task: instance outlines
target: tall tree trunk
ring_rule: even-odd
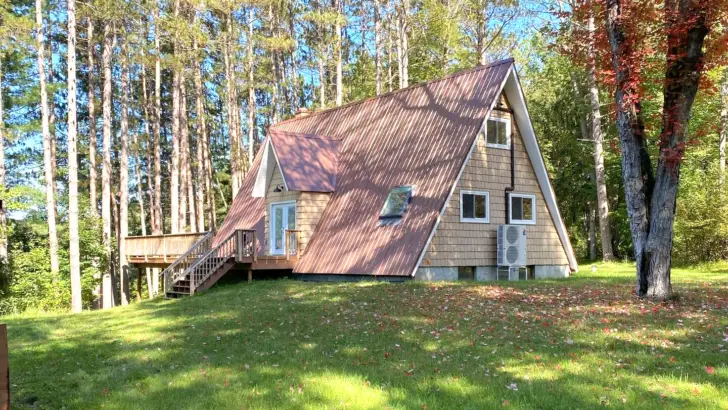
[[[137,198],[139,205],[140,212],[139,213],[142,237],[147,235],[146,218],[146,213],[144,199],[144,195],[142,173],[141,165],[144,151],[141,144],[138,139],[137,133],[133,133],[133,143],[136,155],[135,162],[135,172],[137,180]],[[154,283],[151,273],[151,269],[147,267],[146,270],[146,276],[148,291],[148,296],[150,300],[155,296],[153,287]],[[148,134],[148,116],[145,114],[146,119],[145,124]],[[142,297],[139,291],[137,295],[137,301]],[[147,172],[147,181],[149,181],[149,172]],[[143,87],[145,95],[146,95],[146,86]],[[146,105],[146,96],[144,98],[144,102]],[[142,66],[142,72],[144,72],[144,66]],[[148,170],[150,164],[148,164]]]
[[[324,108],[326,104],[326,79],[325,72],[326,50],[326,46],[324,42],[324,28],[322,22],[322,5],[319,1],[317,4],[317,13],[318,15],[317,19],[318,23],[317,46],[317,52],[319,84],[319,93],[320,107]]]
[[[632,66],[635,53],[625,31],[621,0],[607,0],[607,28],[616,78],[617,125],[621,140],[623,176],[628,213],[635,251],[637,266],[637,295],[662,300],[671,297],[670,269],[674,219],[681,158],[684,152],[687,124],[701,74],[703,59],[702,47],[707,32],[705,10],[698,4],[693,2],[667,3],[666,8],[668,32],[662,127],[656,177],[653,177],[639,104],[636,76]]]
[[[104,80],[102,97],[103,125],[103,134],[102,149],[103,153],[102,168],[102,222],[103,240],[105,251],[107,256],[109,273],[113,279],[111,251],[112,216],[111,179],[112,168],[111,157],[112,119],[112,57],[115,40],[115,36],[110,22],[106,21],[104,25],[104,35],[102,57],[102,64],[104,76]]]
[[[69,244],[70,272],[72,303],[72,312],[77,313],[82,311],[82,297],[80,263],[79,236],[78,195],[77,133],[76,47],[76,23],[75,0],[67,0],[67,10],[68,40],[67,51],[67,86],[68,90],[67,101],[68,121],[67,132],[68,176],[69,206],[68,212],[69,234]]]
[[[596,225],[595,210],[590,205],[587,209],[588,215],[588,227],[589,249],[589,256],[591,261],[595,261],[597,257],[596,234]]]
[[[291,63],[292,90],[293,96],[291,100],[292,105],[291,108],[293,113],[297,112],[299,103],[299,86],[297,68],[297,54],[298,44],[296,39],[295,24],[296,18],[294,1],[289,1],[289,34],[293,42],[290,55]]]
[[[726,164],[726,142],[728,138],[728,68],[724,68],[722,73],[720,93],[721,103],[721,126],[719,146],[719,156],[720,184],[722,189],[725,180]]]
[[[53,63],[54,59],[53,55],[52,32],[52,22],[49,11],[48,21],[49,23],[47,48],[48,46],[48,71],[47,75],[48,79],[48,83],[47,87],[50,88],[50,92],[48,96],[49,125],[51,140],[51,151],[52,179],[53,183],[52,188],[53,192],[57,192],[56,175],[57,177],[57,149],[56,126],[55,101],[55,94],[54,90],[55,76]],[[57,210],[54,206],[55,219],[58,220]]]
[[[478,64],[482,66],[487,64],[487,58],[486,51],[487,47],[486,43],[487,15],[488,0],[479,0],[477,13],[478,17],[476,37],[476,51],[478,58]]]
[[[612,246],[612,237],[609,216],[609,209],[604,161],[603,144],[603,136],[601,126],[601,118],[599,92],[597,87],[596,68],[595,37],[594,39],[595,30],[593,13],[590,13],[588,20],[588,31],[589,35],[588,44],[588,70],[587,74],[589,90],[589,96],[591,111],[590,115],[593,146],[594,146],[593,156],[595,164],[595,168],[597,197],[597,207],[603,260],[611,262],[614,258]]]
[[[224,66],[226,74],[226,93],[227,118],[229,133],[231,180],[232,196],[235,196],[239,187],[239,182],[238,178],[240,165],[240,153],[238,134],[239,130],[237,126],[236,118],[239,114],[235,104],[236,96],[235,90],[236,84],[234,77],[233,58],[233,36],[234,30],[233,26],[234,22],[231,11],[226,15],[226,21],[227,25],[223,43],[223,52]]]
[[[128,234],[129,171],[128,166],[128,113],[129,91],[129,73],[126,38],[122,36],[121,51],[121,102],[120,107],[121,111],[120,116],[120,155],[119,188],[120,192],[119,199],[119,235],[118,251],[120,272],[119,270],[121,294],[121,306],[129,304],[129,268],[126,256],[126,250],[125,241]]]
[[[382,93],[382,56],[381,33],[380,1],[381,0],[374,0],[374,34],[375,56],[375,87],[377,96]]]
[[[392,92],[393,88],[393,80],[392,57],[393,50],[392,27],[392,20],[391,9],[388,14],[387,35],[388,40],[387,49],[387,69],[388,81],[387,79],[388,87],[388,92]]]
[[[339,0],[333,0],[333,7],[336,14],[336,18],[334,27],[335,33],[334,55],[336,67],[336,105],[339,106],[343,104],[343,79],[342,56],[342,36],[341,34],[342,28],[339,16],[340,12],[340,4]]]
[[[151,135],[149,111],[150,111],[148,89],[146,77],[146,63],[141,64],[140,74],[142,85],[142,102],[144,119],[145,143],[146,141],[147,170],[146,174],[147,188],[149,195],[151,212],[149,212],[151,229],[154,230],[157,223],[155,213],[153,207],[153,196],[154,186],[151,177],[151,171],[153,162],[151,156],[150,142],[152,138]],[[140,163],[143,157],[140,144],[135,143],[139,150],[137,159]],[[141,188],[142,179],[138,175],[138,183]],[[142,60],[144,60],[144,52],[142,48]],[[150,296],[152,296],[151,287],[150,289]],[[136,132],[134,137],[136,140]]]
[[[189,231],[194,232],[197,226],[195,211],[196,207],[195,204],[194,185],[192,177],[192,151],[190,141],[187,105],[187,98],[186,83],[183,87],[183,92],[182,103],[183,107],[182,118],[183,130],[181,134],[184,140],[185,156],[184,168],[187,193],[186,197],[189,214]]]
[[[325,61],[324,57],[325,53],[323,44],[319,46],[318,70],[319,78],[319,103],[321,108],[324,108],[326,105],[326,88],[325,65]]]
[[[40,89],[41,119],[43,140],[44,162],[44,169],[46,189],[46,202],[49,237],[49,243],[50,263],[52,275],[56,280],[59,272],[58,245],[56,219],[56,204],[54,190],[54,181],[52,147],[52,139],[50,131],[48,103],[48,95],[46,85],[43,27],[42,4],[42,0],[35,0],[37,60]]]
[[[179,150],[179,183],[180,187],[179,198],[179,232],[187,232],[187,216],[188,194],[188,179],[187,168],[189,164],[189,142],[187,129],[186,110],[186,88],[185,83],[186,81],[183,69],[181,69],[179,76],[180,85],[179,90],[180,95],[179,112],[179,134],[178,138]]]
[[[403,77],[402,81],[403,85],[403,89],[409,86],[409,46],[408,39],[409,17],[408,15],[409,11],[409,0],[404,0],[404,5],[402,15],[402,23],[401,27],[402,33],[402,67]]]
[[[154,203],[153,208],[155,224],[152,228],[152,234],[157,235],[162,234],[164,227],[164,217],[162,211],[162,202],[161,198],[162,190],[161,161],[161,149],[160,145],[161,131],[161,61],[160,56],[161,50],[160,46],[159,13],[159,3],[155,2],[156,6],[153,12],[155,55],[155,99],[153,115],[154,119],[153,129],[154,135],[153,149],[154,153]],[[155,293],[158,288],[156,286],[157,274],[158,270],[155,267],[155,273],[154,277],[155,285]]]
[[[277,48],[273,47],[267,51],[270,53],[272,76],[273,74],[273,82],[271,85],[271,92],[270,113],[271,123],[275,123],[278,122],[279,112],[279,86],[281,81],[280,76],[278,58],[278,52]],[[273,10],[273,4],[269,2],[268,9],[268,23],[269,27],[268,36],[270,38],[276,38],[278,34],[277,29],[278,28],[277,15]],[[250,160],[249,164],[253,162]]]
[[[88,90],[87,94],[88,108],[89,146],[89,194],[91,211],[94,215],[98,215],[97,180],[97,140],[95,98],[94,48],[95,44],[93,37],[94,35],[94,21],[89,17],[87,19],[87,47],[88,69]]]
[[[202,63],[201,65],[197,40],[195,38],[193,45],[195,60],[193,67],[193,76],[195,88],[195,100],[197,121],[196,144],[197,179],[195,179],[196,191],[196,199],[197,231],[201,232],[205,231],[205,213],[204,209],[205,195],[205,183],[207,179],[206,160],[206,153],[205,155],[207,134],[205,117],[204,100],[203,101],[204,92],[202,84]]]
[[[205,189],[208,206],[210,229],[214,231],[217,226],[216,211],[216,207],[213,188],[212,190],[212,163],[209,134],[205,131],[204,150],[203,150],[205,165]]]
[[[253,162],[255,153],[256,131],[256,118],[257,106],[255,96],[255,79],[254,75],[255,71],[254,60],[254,27],[253,23],[254,17],[254,12],[252,8],[248,9],[248,36],[247,40],[248,82],[248,119],[247,123],[248,129],[248,170]],[[238,187],[242,184],[243,174],[241,171],[239,175]],[[235,190],[233,197],[237,194],[237,190]],[[239,118],[239,114],[236,113],[236,117]]]
[[[172,152],[170,176],[170,197],[171,233],[178,233],[182,224],[180,220],[180,156],[180,102],[181,94],[180,89],[181,85],[180,74],[180,64],[177,61],[173,70],[172,119]],[[179,17],[179,0],[175,0],[174,13],[175,17]],[[174,43],[175,54],[180,53],[179,47],[174,39]]]
[[[3,93],[3,52],[0,50],[0,198],[4,198],[6,179],[5,156],[5,129],[4,116]],[[8,260],[8,249],[7,230],[6,211],[5,206],[0,206],[0,267],[4,267],[7,266]]]

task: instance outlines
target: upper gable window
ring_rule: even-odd
[[[492,117],[488,119],[486,129],[486,145],[490,147],[509,149],[511,142],[511,120],[508,118],[502,118]]]
[[[399,222],[407,210],[412,198],[413,186],[397,186],[392,189],[388,195],[379,216],[380,221],[394,221]]]

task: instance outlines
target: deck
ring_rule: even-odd
[[[196,244],[208,236],[213,237],[206,232],[187,233],[139,236],[130,236],[125,239],[127,262],[134,265],[138,268],[167,268],[181,257]],[[250,264],[251,270],[289,270],[293,268],[298,260],[298,254],[282,255],[266,255],[255,252],[247,252],[236,255],[235,262],[242,264]]]

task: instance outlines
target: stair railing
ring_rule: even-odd
[[[172,284],[184,277],[184,272],[210,251],[215,235],[215,231],[210,231],[198,241],[161,273],[164,279],[164,291],[165,293],[172,288]]]
[[[225,264],[235,257],[235,262],[241,262],[251,258],[255,260],[257,256],[256,245],[256,232],[253,230],[234,230],[227,238],[201,257],[180,275],[182,279],[189,275],[190,285],[190,294],[193,294],[195,290],[199,286]]]

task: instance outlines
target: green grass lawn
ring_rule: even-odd
[[[571,279],[514,283],[346,283],[306,283],[284,280],[224,285],[188,299],[147,301],[124,308],[79,314],[25,315],[2,318],[8,324],[13,408],[125,408],[378,409],[591,408],[603,405],[618,408],[655,408],[728,409],[728,269],[727,265],[674,270],[673,285],[680,295],[679,301],[657,304],[636,299],[632,294],[634,273],[630,265],[599,265],[595,274],[587,265]]]

